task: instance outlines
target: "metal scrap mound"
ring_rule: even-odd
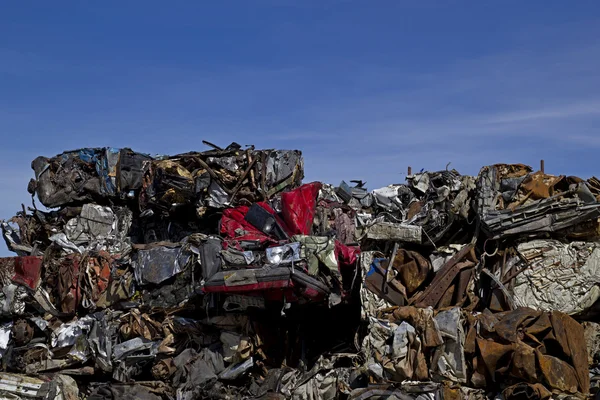
[[[600,384],[600,215],[600,180],[535,173],[528,165],[485,166],[477,177],[463,176],[454,170],[408,174],[406,182],[368,191],[362,181],[341,182],[338,187],[318,182],[303,184],[303,161],[301,151],[259,150],[234,143],[224,149],[206,142],[212,149],[173,156],[150,156],[127,149],[82,149],[32,161],[35,174],[27,189],[47,208],[25,207],[2,225],[3,238],[16,257],[0,259],[0,398],[181,400],[204,399],[519,399],[582,398],[597,395]]]

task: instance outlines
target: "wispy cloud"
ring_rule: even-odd
[[[495,116],[484,121],[485,123],[498,124],[533,121],[542,121],[568,118],[584,116],[600,116],[600,99],[591,99],[587,101],[574,104],[570,103],[565,103],[561,105],[518,111],[508,112]]]

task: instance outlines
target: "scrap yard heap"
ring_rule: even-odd
[[[595,397],[600,385],[600,192],[600,179],[549,175],[522,164],[499,164],[483,167],[477,177],[461,175],[454,170],[408,174],[406,182],[369,191],[360,180],[334,186],[319,182],[304,183],[303,153],[296,150],[259,150],[234,143],[224,149],[206,142],[211,150],[168,156],[150,156],[127,149],[91,148],[65,152],[52,158],[38,157],[31,163],[35,174],[27,189],[44,207],[24,207],[12,219],[2,222],[3,238],[15,257],[0,259],[0,324],[0,399],[179,400],[206,399],[420,399],[558,399]]]

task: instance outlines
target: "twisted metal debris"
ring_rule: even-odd
[[[408,174],[406,182],[368,191],[360,180],[333,186],[322,182],[302,183],[304,166],[301,151],[259,150],[234,143],[224,149],[206,142],[211,150],[170,156],[150,156],[127,149],[82,149],[32,161],[35,176],[27,190],[50,210],[24,206],[12,219],[2,222],[3,238],[16,257],[0,259],[0,361],[0,395],[7,399],[149,399],[512,399],[583,398],[597,394],[600,374],[600,327],[597,323],[600,301],[600,180],[550,175],[527,166],[499,164],[482,168],[478,177],[463,176],[454,170]]]

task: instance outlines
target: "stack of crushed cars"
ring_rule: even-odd
[[[0,259],[0,399],[179,400],[206,399],[421,399],[563,399],[595,396],[600,386],[600,292],[600,180],[537,173],[525,165],[496,165],[484,167],[476,178],[448,170],[407,175],[406,183],[368,191],[360,180],[334,186],[318,182],[302,184],[304,169],[301,151],[259,150],[234,143],[224,148],[205,142],[211,150],[168,156],[150,156],[127,149],[79,149],[50,158],[39,157],[31,163],[35,174],[27,190],[46,207],[38,208],[35,200],[2,225],[3,238],[15,257]]]

